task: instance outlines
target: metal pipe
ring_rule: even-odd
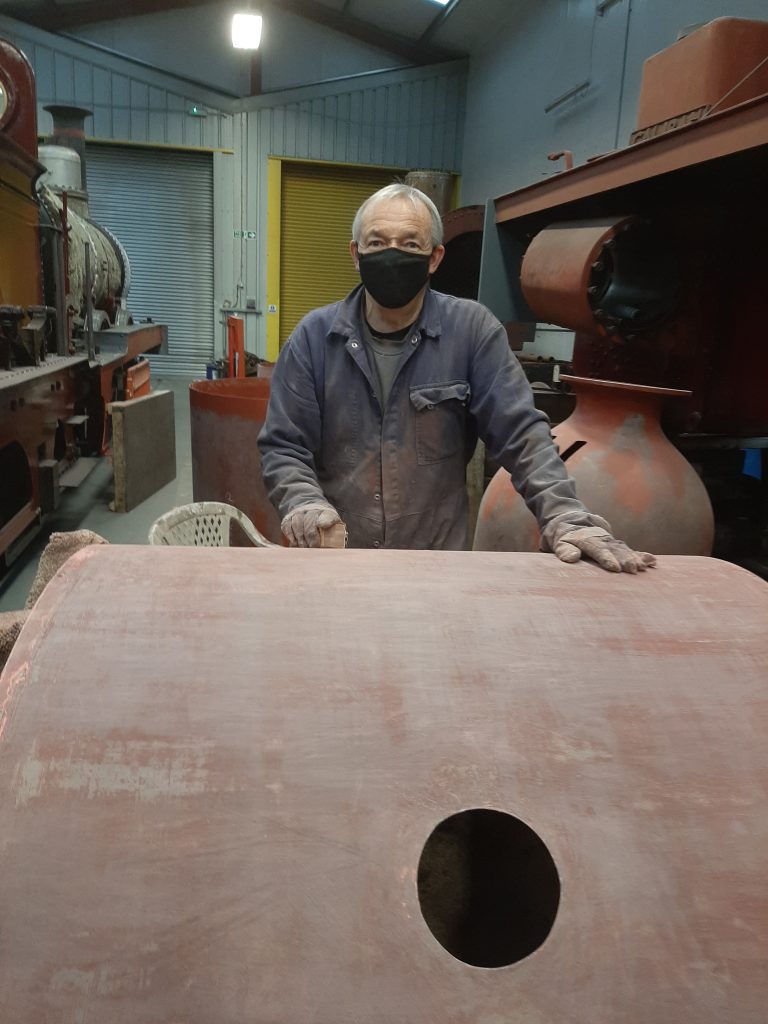
[[[94,362],[96,356],[94,339],[93,320],[93,302],[92,291],[93,283],[91,269],[91,259],[90,244],[86,244],[84,249],[85,269],[85,303],[86,335],[89,361]]]

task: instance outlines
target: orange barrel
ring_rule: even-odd
[[[242,379],[199,380],[190,384],[190,401],[193,495],[195,501],[223,501],[235,506],[247,515],[262,534],[275,543],[283,541],[278,514],[270,502],[263,482],[257,439],[266,416],[270,390],[270,379],[250,377]]]

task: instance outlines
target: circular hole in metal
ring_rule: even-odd
[[[442,821],[429,836],[419,860],[417,883],[421,911],[432,934],[447,951],[462,962],[478,967],[495,968],[511,965],[527,957],[544,943],[554,923],[560,899],[560,881],[554,861],[543,841],[528,825],[510,814],[490,809],[469,809],[453,815]]]

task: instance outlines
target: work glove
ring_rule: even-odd
[[[554,554],[562,561],[568,563],[576,563],[584,554],[590,558],[607,571],[636,573],[655,566],[656,558],[650,553],[633,551],[622,541],[616,539],[606,529],[599,527],[578,527],[570,528],[563,523],[563,530],[559,531],[553,545]]]
[[[283,518],[281,525],[282,531],[293,547],[321,547],[320,529],[324,530],[342,521],[335,508],[324,502],[311,502],[296,507]]]

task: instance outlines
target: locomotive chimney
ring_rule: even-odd
[[[53,120],[53,131],[47,140],[47,144],[63,146],[74,150],[80,156],[81,178],[81,189],[87,193],[87,185],[85,151],[85,132],[84,125],[86,117],[92,116],[92,111],[81,107],[55,104],[51,104],[42,108],[51,113]]]

